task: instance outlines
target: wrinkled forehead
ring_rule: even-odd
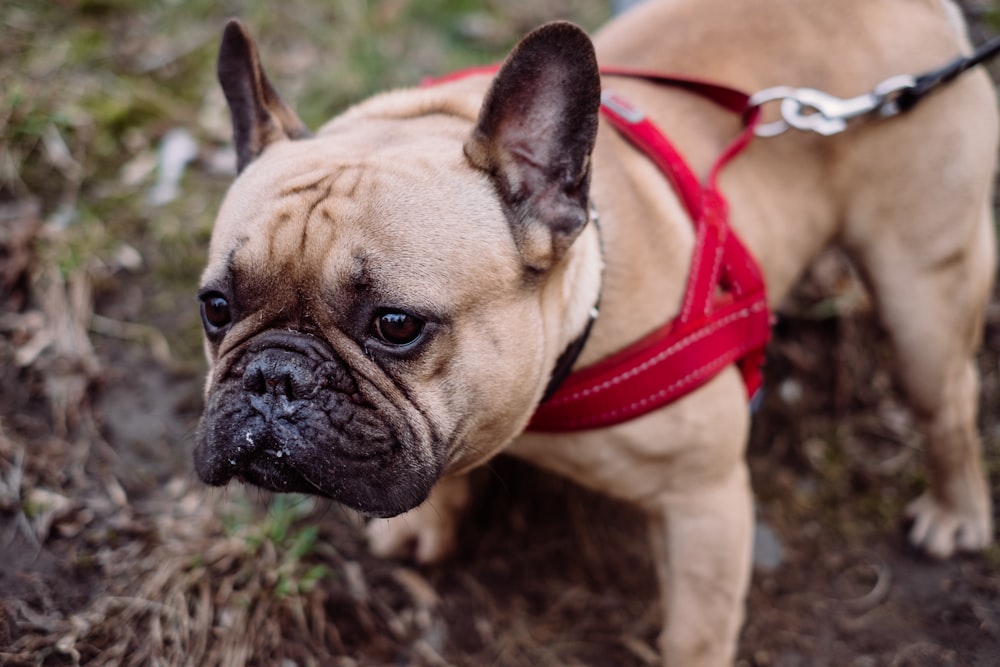
[[[509,228],[487,177],[466,165],[460,141],[417,136],[395,137],[383,132],[377,141],[360,136],[325,137],[273,145],[236,180],[223,203],[213,233],[208,271],[218,270],[236,260],[243,267],[285,271],[289,281],[302,271],[321,274],[326,283],[348,281],[390,291],[409,287],[398,283],[432,286],[453,284],[460,275],[481,280],[485,271],[496,281],[516,280],[518,261]]]

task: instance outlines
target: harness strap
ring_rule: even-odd
[[[608,89],[602,96],[602,112],[606,119],[661,170],[673,185],[695,225],[696,237],[692,265],[679,315],[638,342],[604,360],[571,374],[554,394],[539,406],[529,425],[530,430],[556,432],[605,427],[635,418],[672,402],[707,382],[730,363],[738,364],[748,395],[752,397],[762,385],[761,367],[770,330],[770,318],[763,278],[756,263],[728,224],[728,209],[717,185],[719,172],[749,144],[759,117],[759,108],[749,111],[744,128],[715,161],[703,187],[677,149],[644,114]],[[601,68],[602,75],[638,78],[679,87],[703,96],[736,113],[745,113],[749,97],[745,93],[709,82],[626,68]]]
[[[657,166],[675,188],[696,229],[695,251],[679,316],[631,345],[589,367],[573,372],[537,409],[529,425],[529,430],[557,432],[606,427],[634,418],[666,405],[704,384],[730,364],[737,363],[749,396],[755,395],[762,383],[761,367],[770,330],[770,315],[763,277],[755,261],[728,224],[728,207],[717,186],[719,172],[750,143],[761,109],[748,105],[749,96],[741,91],[707,81],[630,68],[601,67],[602,75],[635,78],[683,89],[702,96],[744,117],[745,127],[715,161],[703,185],[674,146],[644,113],[608,89],[602,95],[601,113],[625,137]],[[496,74],[497,64],[472,68],[423,82],[429,86],[480,74]]]

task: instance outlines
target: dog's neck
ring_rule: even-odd
[[[557,360],[542,399],[542,403],[553,395],[565,379],[569,376],[586,344],[598,316],[602,289],[601,281],[599,279],[597,294],[592,306],[588,312],[588,318],[581,332],[567,344]],[[603,273],[603,241],[601,234],[599,214],[592,201],[589,210],[589,224],[597,233],[598,248],[601,253],[601,261],[597,272],[599,276]]]
[[[603,282],[604,261],[602,236],[596,209],[591,205],[589,223],[576,240],[563,261],[554,270],[543,289],[546,293],[543,298],[551,298],[564,304],[562,309],[544,309],[552,314],[552,318],[546,322],[546,338],[551,341],[551,354],[546,357],[553,359],[553,369],[542,400],[550,395],[572,371],[586,344],[597,317]]]

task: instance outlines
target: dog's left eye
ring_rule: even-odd
[[[418,339],[423,331],[425,323],[419,318],[404,312],[392,311],[380,311],[375,317],[372,323],[372,333],[382,341],[394,346],[403,346],[412,343]]]
[[[214,292],[203,295],[201,299],[201,308],[203,321],[206,327],[209,331],[222,329],[232,322],[232,316],[229,304],[226,298],[217,292]]]

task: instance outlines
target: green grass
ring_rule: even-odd
[[[318,526],[306,521],[312,513],[315,505],[314,500],[308,497],[292,494],[270,496],[267,511],[263,516],[242,497],[222,519],[228,535],[245,541],[250,553],[255,554],[263,550],[273,555],[278,567],[273,570],[275,594],[280,597],[307,594],[331,572],[329,567],[310,561],[309,557],[313,555],[318,536]]]

